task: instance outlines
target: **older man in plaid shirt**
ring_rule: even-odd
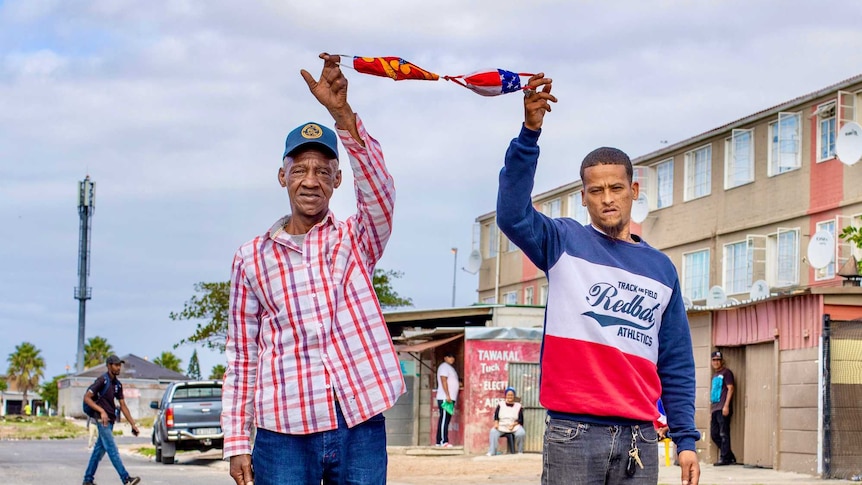
[[[394,183],[386,168],[379,143],[369,135],[347,101],[347,81],[339,67],[339,57],[321,54],[324,65],[319,81],[302,69],[301,73],[315,97],[332,114],[338,134],[313,121],[299,126],[288,135],[278,181],[287,190],[292,212],[275,223],[267,232],[240,247],[233,261],[227,352],[228,365],[224,381],[222,421],[225,433],[224,455],[230,458],[230,474],[238,485],[333,483],[385,484],[387,457],[384,419],[381,413],[393,406],[405,389],[399,363],[372,284],[373,269],[390,237],[394,202]],[[341,139],[354,173],[357,213],[340,222],[328,208],[331,195],[341,182],[336,138]],[[252,425],[257,428],[253,453],[249,442]]]

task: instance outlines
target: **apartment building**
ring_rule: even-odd
[[[805,95],[634,159],[635,174],[650,210],[645,220],[634,226],[634,231],[671,258],[678,270],[684,295],[695,305],[705,305],[710,288],[720,286],[729,299],[746,300],[755,281],[765,280],[772,292],[785,292],[804,287],[843,284],[837,270],[853,255],[862,261],[862,251],[837,236],[845,226],[862,226],[862,163],[848,166],[836,158],[836,133],[847,120],[862,123],[862,75]],[[479,274],[478,299],[484,303],[543,305],[546,299],[547,279],[497,230],[494,211],[478,217],[483,262]],[[533,197],[535,207],[550,217],[570,217],[586,224],[590,219],[581,202],[581,181],[576,180]],[[818,270],[807,264],[806,248],[812,234],[820,230],[829,231],[836,242],[834,262]]]
[[[702,461],[715,461],[716,451],[709,441],[709,353],[716,348],[723,349],[730,368],[737,374],[739,393],[732,430],[734,452],[743,463],[831,477],[848,477],[862,470],[862,441],[855,438],[862,409],[862,292],[853,262],[862,260],[862,250],[839,236],[845,227],[862,227],[862,163],[838,160],[835,143],[842,126],[851,121],[862,124],[862,78],[861,74],[633,159],[636,178],[646,199],[638,202],[644,210],[632,231],[669,256],[677,268],[692,330],[697,380],[696,424],[706,438],[697,444]],[[478,299],[484,303],[545,305],[548,280],[496,227],[494,211],[478,217],[482,263],[479,272]],[[534,207],[550,217],[571,217],[586,225],[590,218],[581,203],[580,179],[533,196]],[[832,235],[827,265],[811,264],[807,249],[816,233]]]

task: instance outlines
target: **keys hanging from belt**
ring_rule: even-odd
[[[628,453],[628,457],[626,469],[626,476],[631,477],[636,473],[636,466],[643,470],[644,467],[642,461],[639,456],[639,451],[637,445],[637,437],[638,427],[632,427],[632,438],[631,447]]]

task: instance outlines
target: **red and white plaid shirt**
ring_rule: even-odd
[[[306,434],[336,429],[336,397],[348,424],[352,427],[392,407],[405,388],[396,353],[372,285],[373,270],[390,236],[394,202],[394,183],[385,166],[380,144],[368,135],[357,116],[357,126],[364,148],[346,131],[338,130],[338,135],[347,151],[354,176],[358,212],[342,223],[331,212],[308,232],[300,248],[283,229],[288,217],[280,219],[266,233],[240,247],[233,261],[230,307],[226,347],[227,369],[223,382],[224,457],[250,453],[250,425],[285,434]]]

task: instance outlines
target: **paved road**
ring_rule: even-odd
[[[81,483],[91,453],[86,447],[86,438],[66,440],[0,441],[0,480],[3,484],[18,485],[76,485]],[[137,445],[149,445],[149,438],[118,437],[117,441],[120,448],[123,463],[132,476],[142,476],[142,485],[161,484],[204,485],[234,484],[227,473],[227,464],[220,460],[220,451],[203,454],[194,453],[185,458],[181,452],[177,457],[178,462],[172,465],[165,465],[135,454],[124,452]],[[119,483],[119,478],[106,455],[101,462],[96,475],[96,483],[103,484]]]
[[[66,440],[0,441],[0,481],[4,485],[76,485],[81,483],[90,452],[86,447],[86,439]],[[227,463],[221,460],[219,451],[204,453],[179,454],[177,464],[164,465],[127,451],[135,447],[149,444],[149,438],[118,437],[118,441],[124,463],[130,474],[143,477],[142,485],[159,484],[203,485],[230,485],[234,483],[227,474]],[[814,477],[765,469],[749,469],[741,466],[717,467],[703,463],[701,485],[764,485],[768,484],[799,485],[834,485],[855,483],[843,480],[820,480]],[[481,483],[506,483],[510,485],[537,485],[541,467],[541,455],[517,455],[525,471],[536,471],[517,477],[498,477]],[[102,484],[119,483],[119,479],[106,457],[101,463],[95,481]],[[660,467],[659,484],[679,484],[679,467]],[[406,479],[388,481],[392,485],[411,484],[416,482]],[[490,458],[479,456],[460,458],[470,460],[507,459],[503,457]],[[438,457],[441,461],[440,469],[445,471],[445,457]]]

